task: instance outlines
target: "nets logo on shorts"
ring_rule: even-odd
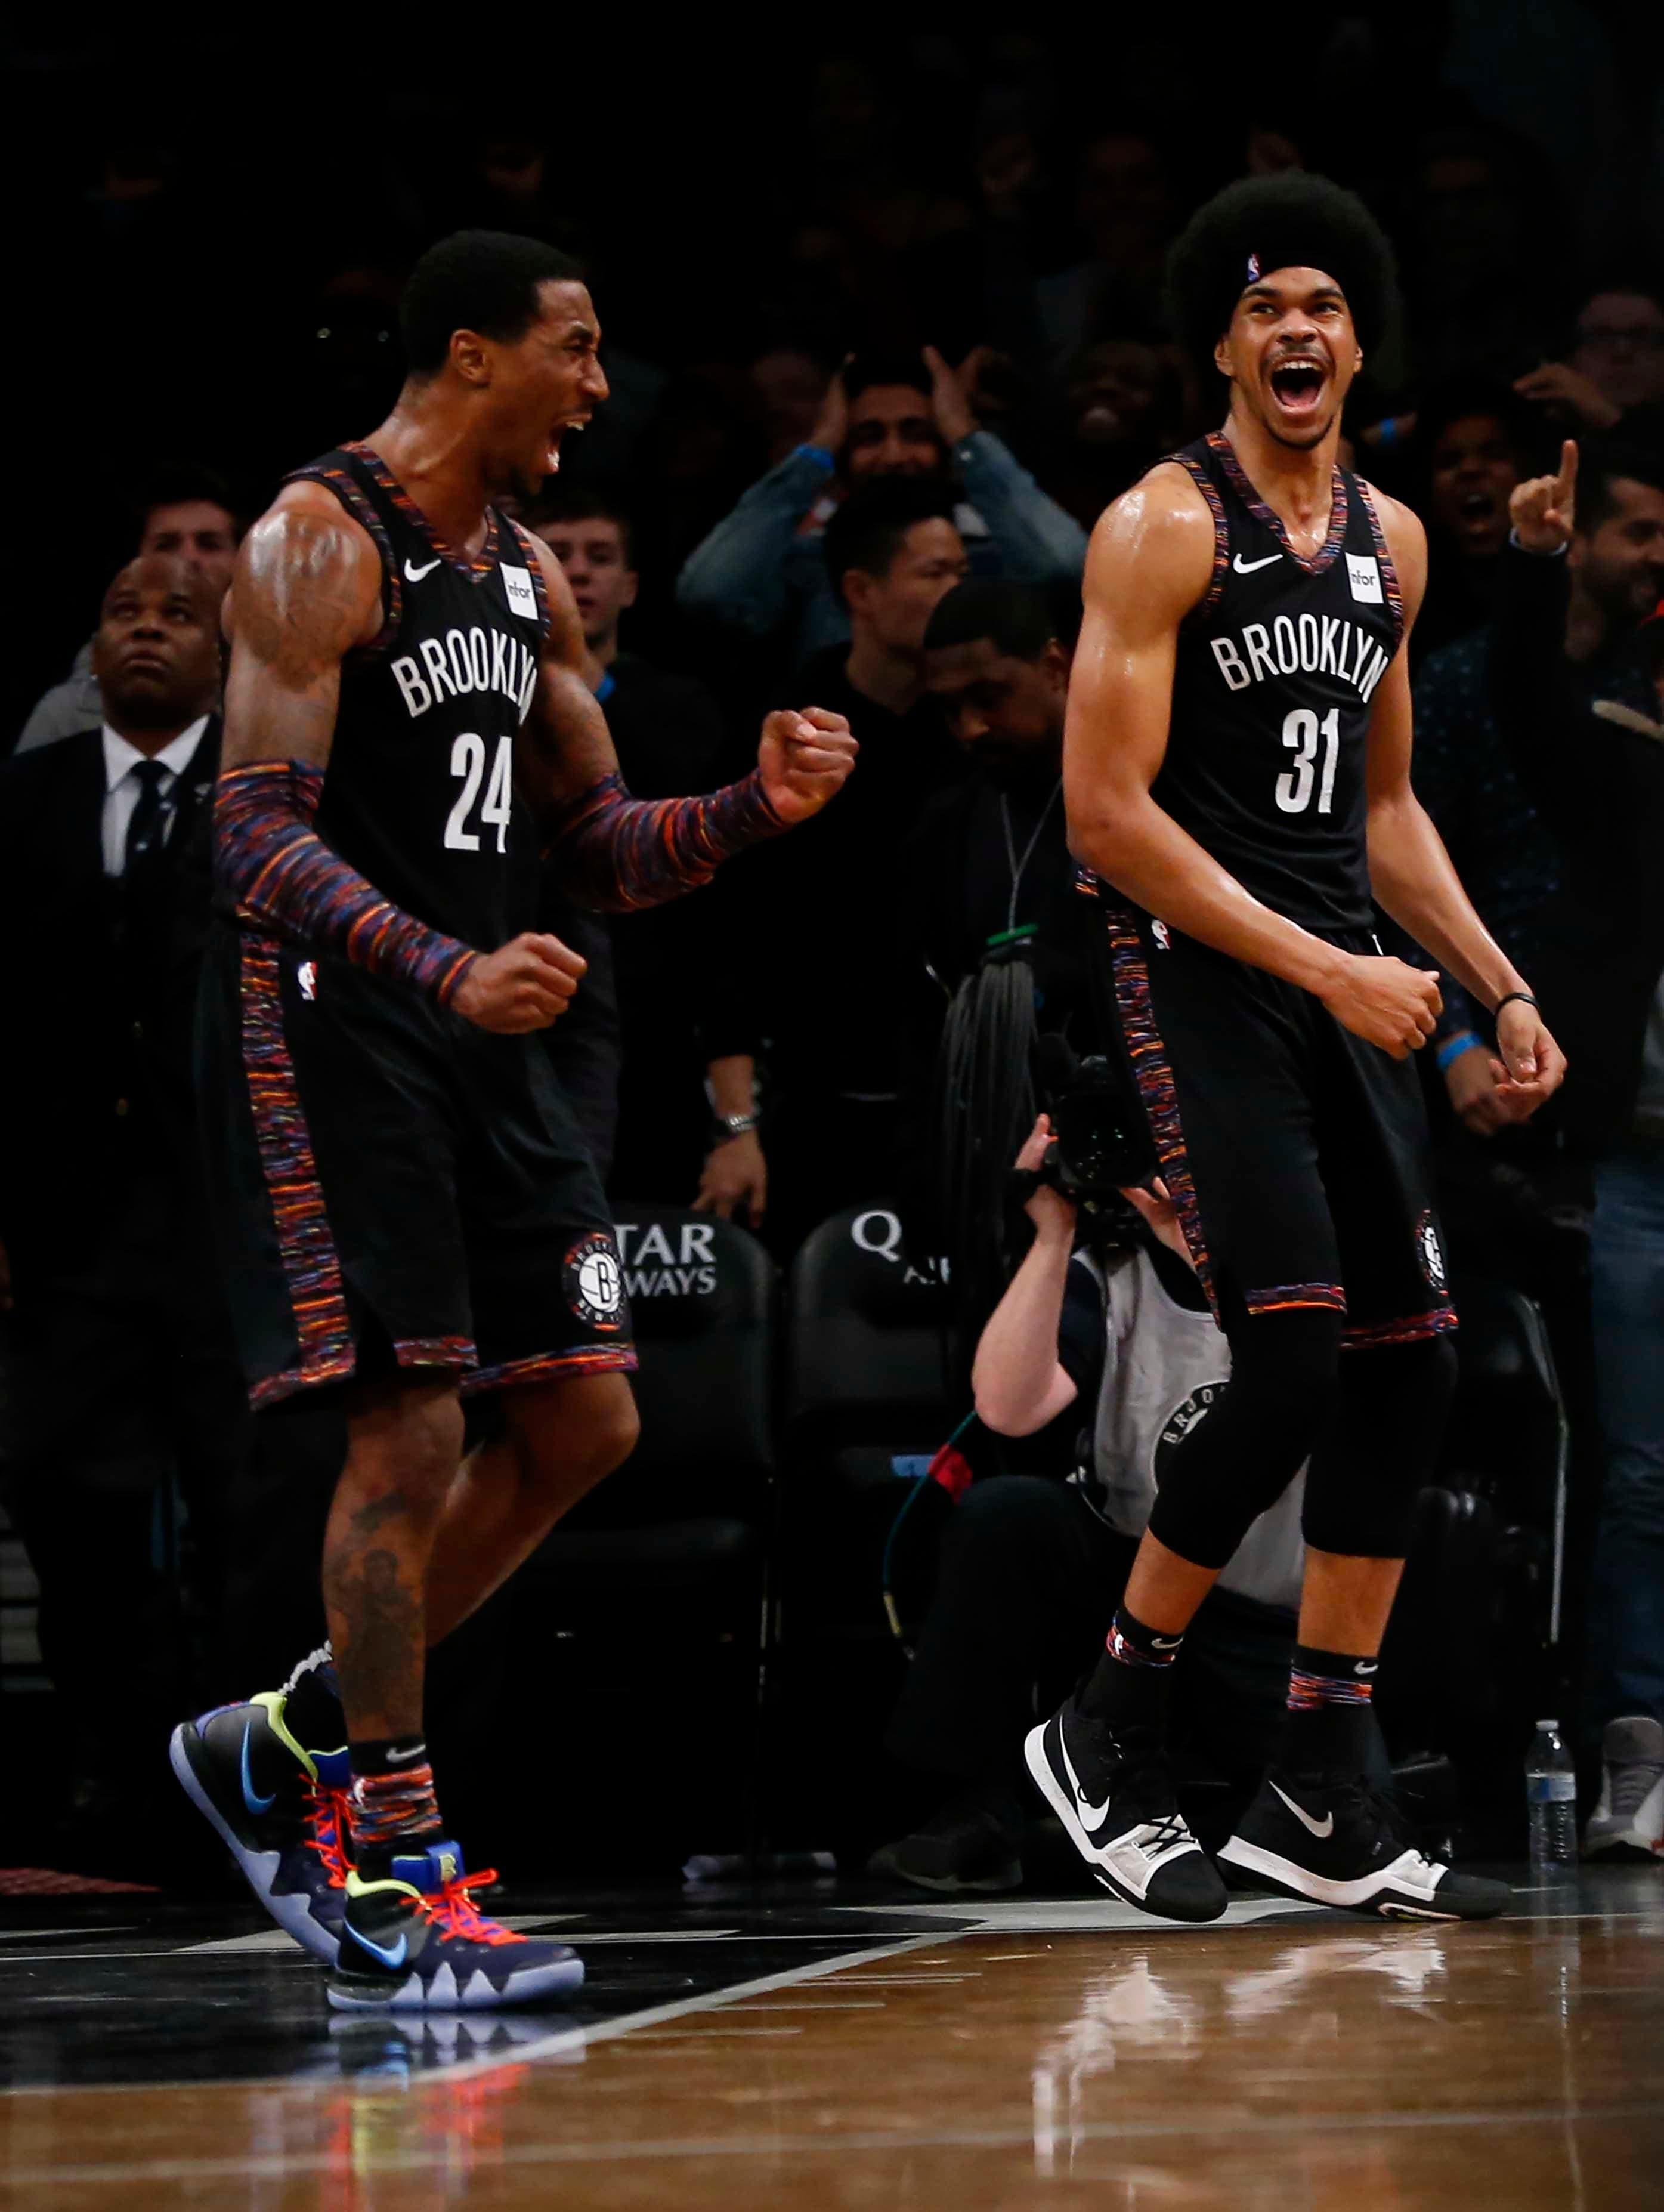
[[[1422,1212],[1417,1224],[1416,1238],[1418,1258],[1423,1274],[1431,1288],[1442,1293],[1447,1287],[1447,1273],[1440,1240],[1431,1210]]]
[[[568,1304],[579,1317],[598,1330],[616,1330],[621,1327],[624,1306],[624,1286],[621,1261],[611,1236],[604,1231],[586,1235],[568,1251],[564,1264],[564,1284]]]

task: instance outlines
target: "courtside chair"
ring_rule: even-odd
[[[750,1232],[708,1215],[624,1200],[613,1208],[641,1366],[635,1380],[642,1435],[633,1455],[546,1539],[523,1576],[514,1637],[520,1667],[557,1651],[577,1681],[582,1713],[566,1716],[585,1733],[586,1805],[619,1808],[624,1833],[610,1836],[602,1816],[595,1840],[610,1863],[678,1867],[689,1852],[744,1849],[752,1832],[775,1452],[772,1422],[777,1277],[770,1256]],[[652,1802],[651,1838],[622,1808]]]

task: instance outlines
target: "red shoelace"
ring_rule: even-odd
[[[344,1889],[349,1867],[343,1840],[347,1833],[347,1798],[345,1793],[327,1788],[315,1780],[308,1780],[305,1820],[309,1843],[326,1870],[331,1888]]]
[[[499,1879],[495,1868],[468,1873],[444,1884],[437,1893],[418,1895],[411,1908],[421,1912],[446,1934],[495,1946],[523,1942],[526,1939],[482,1915],[467,1893],[471,1887],[489,1885]]]

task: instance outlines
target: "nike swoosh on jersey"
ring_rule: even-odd
[[[1232,564],[1234,569],[1237,574],[1248,574],[1282,558],[1280,552],[1273,554],[1249,562],[1244,562],[1239,554],[1235,556]]]
[[[1068,1753],[1060,1722],[1059,1727],[1059,1747],[1068,1778],[1084,1824],[1090,1829],[1096,1829],[1107,1815],[1110,1801],[1107,1798],[1101,1806],[1093,1806],[1087,1798],[1079,1784]]]
[[[253,1790],[250,1765],[250,1741],[252,1731],[252,1721],[246,1728],[241,1749],[240,1772],[241,1786],[245,1804],[250,1813],[257,1815],[264,1814],[275,1802],[276,1792],[263,1797]]]
[[[1315,1820],[1272,1782],[1270,1785],[1274,1792],[1312,1835],[1320,1839],[1327,1839],[1333,1833],[1334,1820],[1333,1811],[1329,1812],[1321,1822]]]
[[[440,565],[440,558],[436,557],[420,567],[413,566],[407,556],[404,566],[404,574],[407,580],[413,583],[420,580]]]
[[[350,1929],[355,1941],[390,1969],[397,1969],[405,1963],[407,1954],[407,1937],[403,1932],[399,1935],[396,1945],[387,1948],[379,1945],[359,1929]]]

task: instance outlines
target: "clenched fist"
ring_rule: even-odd
[[[819,811],[837,793],[853,769],[859,748],[843,716],[813,707],[799,711],[782,710],[770,714],[764,721],[758,757],[759,769],[768,801],[780,820],[797,825]]]
[[[1401,1060],[1423,1045],[1432,1034],[1442,1002],[1435,973],[1416,968],[1392,956],[1350,955],[1337,980],[1320,994],[1323,1003],[1345,1027]]]
[[[587,962],[552,935],[525,933],[490,954],[479,956],[464,974],[449,1002],[452,1009],[480,1028],[497,1033],[517,1034],[547,1028],[568,1006],[586,969]]]

